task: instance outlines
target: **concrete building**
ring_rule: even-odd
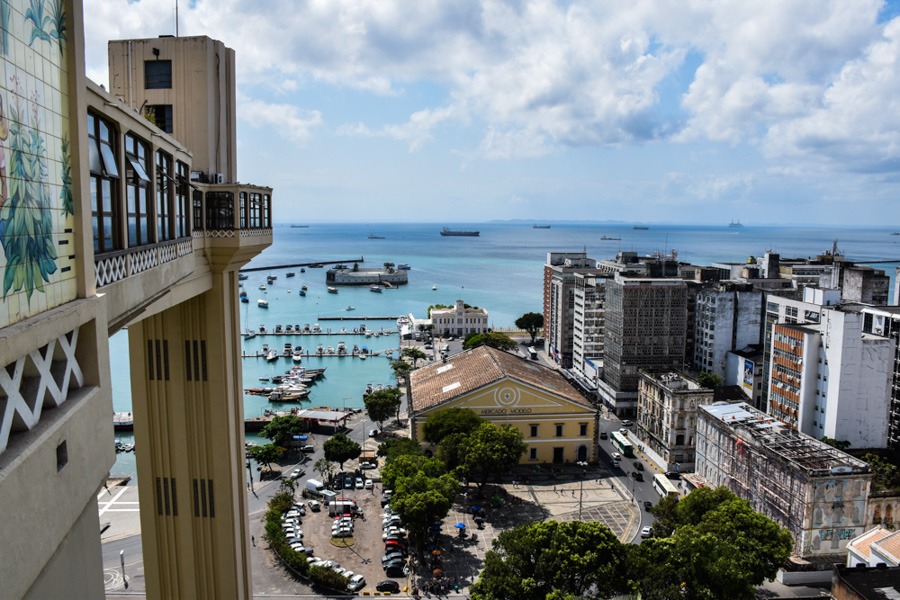
[[[821,310],[821,323],[805,325],[775,325],[771,351],[769,398],[769,412],[793,428],[817,438],[827,437],[849,442],[853,448],[885,448],[888,442],[888,428],[891,403],[891,382],[895,364],[896,340],[863,332],[863,314],[859,305],[844,305]]]
[[[705,286],[698,291],[696,298],[694,346],[693,364],[696,369],[712,373],[724,378],[726,372],[728,352],[760,343],[763,293],[757,290],[753,290],[749,284],[738,284],[730,282],[725,282],[712,286]]]
[[[882,526],[878,526],[851,540],[847,547],[846,567],[855,567],[861,564],[871,568],[882,564],[888,567],[900,567],[900,533]]]
[[[813,438],[794,431],[770,415],[754,409],[746,403],[701,405],[697,428],[696,473],[712,486],[725,486],[749,502],[753,508],[787,528],[794,537],[793,553],[800,558],[843,556],[849,541],[865,530],[866,509],[872,476],[866,463]]]
[[[642,371],[639,381],[636,436],[663,462],[658,465],[663,471],[694,471],[695,440],[697,415],[699,405],[713,403],[713,390],[701,387],[697,382],[681,373]]]
[[[746,400],[755,408],[764,411],[766,407],[763,401],[763,388],[764,354],[759,344],[727,353],[726,358],[726,371],[723,380],[723,385],[735,386],[742,390]]]
[[[573,356],[574,281],[576,273],[588,273],[595,272],[597,262],[582,252],[565,253],[559,252],[549,252],[544,267],[544,323],[545,351],[563,368],[571,368]]]
[[[835,563],[831,580],[830,598],[837,600],[883,600],[887,598],[894,598],[900,595],[900,568],[891,567],[881,564],[874,567],[857,566],[849,567]]]
[[[446,337],[452,335],[459,337],[463,337],[469,334],[488,332],[489,314],[485,308],[471,307],[466,305],[463,300],[457,299],[454,307],[442,309],[435,308],[431,310],[432,335],[436,337]]]
[[[18,133],[4,142],[8,176],[26,175],[4,187],[0,217],[0,277],[13,282],[0,299],[0,505],[0,536],[6,548],[0,570],[4,596],[15,598],[96,598],[104,596],[97,495],[114,460],[108,337],[128,325],[141,505],[143,554],[148,598],[195,597],[252,597],[244,469],[243,414],[236,270],[271,243],[271,188],[246,185],[189,185],[194,158],[191,149],[85,78],[82,4],[61,1],[58,13],[47,14],[41,23],[20,19],[15,37],[4,32],[0,61],[7,76],[2,93],[4,116]],[[34,7],[25,0],[9,0],[11,14],[24,15]],[[172,77],[173,88],[183,85],[183,74]],[[131,96],[142,98],[144,89],[133,88]],[[169,58],[160,46],[159,59]]]
[[[888,447],[894,449],[900,448],[900,308],[894,306],[890,307],[862,307],[863,324],[862,329],[865,335],[888,339],[892,341],[894,349],[893,363],[890,378],[890,412],[888,426]]]
[[[592,394],[596,392],[596,385],[601,373],[604,350],[605,300],[605,278],[592,273],[576,273],[574,291],[573,338],[573,363],[572,370],[580,385],[586,386],[585,391]]]
[[[618,274],[606,282],[606,312],[604,340],[604,366],[598,390],[603,402],[620,416],[636,416],[639,369],[681,369],[685,366],[690,313],[689,306],[694,298],[688,282],[678,279],[655,279],[633,278]]]
[[[597,410],[557,371],[509,353],[485,346],[481,346],[450,357],[446,361],[432,364],[411,372],[408,383],[411,438],[422,442],[422,430],[424,423],[431,414],[450,408],[468,408],[481,417],[498,425],[509,425],[521,431],[529,449],[521,458],[520,464],[558,464],[577,461],[595,462],[597,445]]]

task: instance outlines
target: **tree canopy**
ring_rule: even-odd
[[[463,348],[467,350],[479,346],[484,345],[507,351],[515,348],[517,344],[514,340],[507,335],[499,332],[488,332],[484,333],[477,333],[467,335],[463,343]]]
[[[285,449],[272,443],[259,446],[252,446],[246,450],[247,457],[266,467],[272,471],[271,463],[277,462]]]
[[[409,358],[413,361],[413,367],[414,369],[418,361],[419,360],[423,360],[427,358],[427,356],[424,351],[416,347],[407,347],[402,350],[401,353],[402,356]]]
[[[286,447],[294,435],[297,435],[306,430],[306,425],[303,420],[294,415],[275,416],[260,432],[261,436],[271,440],[279,446]]]
[[[543,329],[544,323],[544,319],[542,314],[533,312],[529,312],[524,314],[515,321],[515,325],[529,334],[531,338],[531,344],[534,344],[538,333]]]
[[[505,472],[517,465],[522,455],[527,449],[527,445],[523,440],[522,431],[507,425],[499,426],[490,422],[484,422],[476,429],[462,442],[460,450],[463,471],[482,488],[486,484],[489,477]]]
[[[327,460],[339,463],[342,471],[344,462],[358,458],[361,454],[362,450],[361,446],[343,433],[337,433],[323,444],[324,455]]]
[[[672,536],[664,538],[655,537],[645,541],[638,548],[633,567],[642,597],[652,600],[662,600],[678,596],[690,598],[719,598],[750,599],[754,597],[754,589],[766,579],[772,579],[792,550],[792,538],[789,532],[767,517],[753,510],[749,504],[721,486],[717,489],[703,488],[694,491],[675,505],[664,505],[665,518],[675,526]]]
[[[873,474],[873,486],[876,491],[885,490],[896,489],[900,488],[900,478],[896,465],[873,453],[868,453],[863,456],[863,460],[870,464]]]
[[[416,441],[405,437],[400,437],[387,440],[379,445],[377,451],[377,455],[384,457],[386,462],[390,462],[401,456],[414,455],[423,455],[423,451]]]
[[[603,524],[596,522],[571,521],[567,522],[547,521],[524,525],[501,533],[486,555],[484,568],[479,578],[469,590],[472,599],[515,598],[522,600],[543,600],[547,598],[605,598],[630,591],[628,564],[629,549]]]
[[[413,476],[420,472],[429,477],[440,477],[446,473],[446,468],[440,460],[428,457],[423,454],[411,454],[398,456],[385,464],[381,471],[381,476],[384,487],[395,490],[399,479]]]
[[[403,379],[413,370],[413,366],[405,361],[401,360],[396,360],[391,362],[391,368],[395,376],[398,380]]]
[[[714,389],[722,384],[722,378],[714,373],[705,371],[700,373],[697,379],[697,383],[704,388],[710,389]]]
[[[316,471],[324,481],[330,481],[334,470],[334,463],[326,458],[323,457],[316,460],[313,466],[314,471]]]
[[[447,436],[456,433],[469,434],[484,422],[475,412],[470,409],[455,407],[434,413],[427,418],[423,427],[423,438],[431,444],[438,444]]]
[[[365,397],[364,402],[369,418],[373,421],[378,423],[381,430],[383,422],[396,413],[401,404],[401,398],[402,394],[398,388],[389,387],[372,392]]]

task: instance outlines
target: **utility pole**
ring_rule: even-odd
[[[123,580],[125,589],[129,588],[128,587],[128,582],[125,573],[124,550],[120,550],[120,560],[122,575]]]

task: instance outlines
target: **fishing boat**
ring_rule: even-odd
[[[635,230],[649,230],[649,226],[640,226],[636,225],[632,228]]]
[[[381,293],[382,291],[382,286],[381,286],[377,284],[372,284],[369,289],[371,293],[372,292],[377,293]]]
[[[271,402],[299,402],[307,398],[310,394],[310,390],[306,389],[302,390],[291,391],[279,390],[273,392],[268,395],[268,400]]]
[[[328,293],[337,294],[338,292],[337,288],[331,286],[327,286],[327,291]]]
[[[600,239],[604,241],[617,241],[622,239],[620,237],[616,237],[604,235]]]
[[[287,278],[290,278],[295,277],[295,272],[287,272],[286,275]]]
[[[250,339],[254,338],[257,334],[254,330],[248,328],[244,334],[244,338]]]
[[[549,229],[552,227],[549,225],[541,225],[535,224],[534,226],[533,224],[533,229]]]
[[[385,239],[385,237],[372,234],[370,234],[369,236],[368,234],[368,239],[373,240],[381,240]]]
[[[248,279],[249,276],[248,275],[243,273],[239,273],[238,276],[239,281],[243,281]]]
[[[248,295],[246,291],[241,291],[240,296],[240,301],[243,303],[248,303],[249,301]]]
[[[304,297],[306,296],[306,290],[304,289],[300,289],[298,292],[299,296]]]
[[[269,304],[268,300],[264,299],[259,299],[257,303],[259,308],[269,308]]]
[[[301,285],[301,290],[305,292],[306,291],[308,290],[308,286],[306,285]]]

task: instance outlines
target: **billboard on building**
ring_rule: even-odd
[[[755,366],[752,360],[744,359],[743,377],[742,384],[744,388],[751,390],[753,389],[754,371]]]

